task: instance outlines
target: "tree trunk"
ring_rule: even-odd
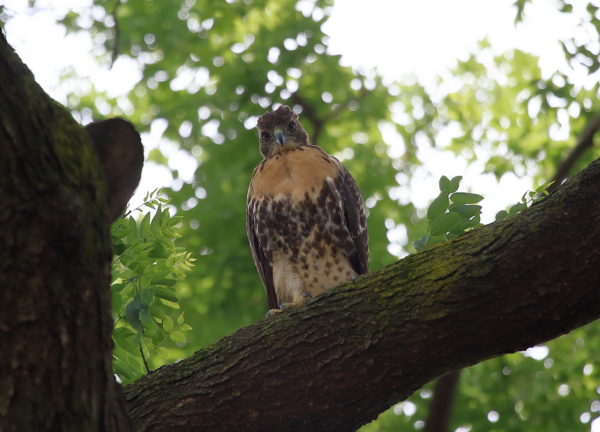
[[[443,376],[436,381],[433,391],[433,397],[429,406],[427,418],[425,423],[424,432],[450,432],[450,423],[454,401],[456,394],[460,377],[460,369]]]
[[[2,294],[0,305],[0,431],[105,431],[130,430],[120,389],[115,383],[111,366],[111,338],[112,324],[109,292],[111,247],[106,216],[105,188],[99,162],[87,134],[60,105],[54,102],[44,93],[7,43],[0,30],[0,287]]]
[[[496,222],[402,260],[390,266],[322,294],[307,305],[242,329],[179,363],[159,369],[125,388],[132,423],[138,431],[242,430],[247,431],[350,431],[375,418],[381,411],[406,397],[432,379],[488,358],[521,350],[560,335],[600,317],[600,159],[544,200],[508,220]]]

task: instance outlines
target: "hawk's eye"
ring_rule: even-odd
[[[289,123],[288,128],[289,131],[294,131],[296,129],[296,125],[293,121]]]
[[[261,131],[261,139],[266,140],[268,140],[270,136],[268,132],[263,131],[262,133]]]

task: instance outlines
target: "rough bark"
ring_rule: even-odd
[[[17,57],[0,33],[0,291],[0,431],[39,431],[130,430],[121,392],[112,375],[111,340],[112,323],[109,292],[111,251],[104,179],[98,158],[87,134],[61,106],[51,100],[34,81],[33,76]]]
[[[388,267],[327,292],[302,307],[245,328],[177,364],[161,368],[125,388],[131,420],[138,431],[246,430],[325,431],[350,431],[376,417],[382,410],[401,400],[436,377],[495,356],[520,350],[556,337],[600,317],[600,159],[547,198],[508,220],[497,222],[404,259]]]

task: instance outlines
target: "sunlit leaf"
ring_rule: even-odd
[[[461,218],[459,214],[455,212],[448,212],[438,216],[432,220],[431,225],[430,232],[432,236],[443,234],[450,231],[453,228],[460,222]]]
[[[480,195],[472,193],[460,192],[454,192],[450,197],[451,201],[456,204],[474,204],[479,202],[485,198]]]
[[[428,209],[427,214],[427,219],[432,220],[438,216],[444,213],[448,207],[449,202],[448,195],[443,192],[437,197],[433,200]]]

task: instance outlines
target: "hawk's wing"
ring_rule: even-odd
[[[275,309],[279,307],[276,293],[274,288],[272,266],[270,261],[266,256],[260,244],[257,228],[258,204],[256,201],[251,199],[249,193],[247,203],[246,226],[248,239],[251,249],[253,259],[266,290],[268,299],[268,304],[270,309]]]
[[[345,223],[355,245],[355,254],[349,257],[351,263],[355,271],[359,274],[368,273],[369,263],[368,238],[366,218],[366,214],[360,194],[355,181],[347,169],[340,163],[338,163],[339,173],[334,181],[336,187],[341,197]]]

